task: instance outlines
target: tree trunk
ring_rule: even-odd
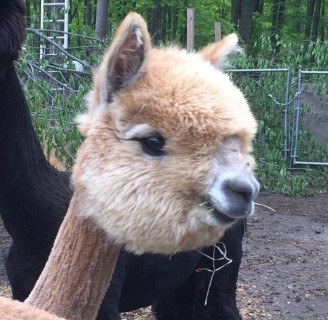
[[[320,40],[323,41],[325,40],[325,0],[322,0],[321,18],[320,23]]]
[[[272,8],[272,18],[271,37],[271,41],[273,45],[274,48],[277,49],[277,35],[278,35],[283,23],[285,10],[285,4],[284,0],[274,0]]]
[[[172,35],[172,41],[175,42],[176,42],[177,38],[178,22],[178,16],[177,14],[173,12],[173,20]]]
[[[305,32],[305,39],[310,39],[311,34],[311,30],[313,17],[315,2],[315,0],[308,0],[307,5],[306,23]]]
[[[31,11],[30,7],[31,5],[31,1],[29,0],[25,0],[26,15],[27,23],[29,26],[31,22]]]
[[[238,30],[239,21],[241,12],[241,0],[232,0],[231,16],[231,20],[233,24],[235,29]]]
[[[312,40],[315,41],[317,40],[319,32],[319,26],[321,10],[321,0],[316,0],[315,5],[315,7],[313,17],[313,21],[312,36]]]
[[[161,10],[160,1],[158,0],[153,0],[153,3],[151,11],[150,20],[150,34],[152,35],[152,39],[154,43],[154,44],[158,44],[160,40],[160,34],[161,14]]]
[[[95,37],[99,39],[103,39],[107,34],[108,30],[108,26],[109,8],[109,0],[99,0],[97,1],[96,20],[95,33]]]
[[[241,0],[240,13],[240,17],[239,32],[241,37],[245,43],[248,43],[250,39],[251,35],[252,17],[253,17],[255,0]]]
[[[301,13],[302,15],[301,8],[301,4],[299,0],[294,0],[295,13],[294,28],[295,33],[299,34],[301,31]]]
[[[86,9],[85,16],[85,25],[87,26],[91,26],[92,24],[92,7],[91,0],[85,0],[85,5]]]
[[[254,12],[256,12],[261,14],[263,13],[264,5],[264,0],[255,0],[255,5]],[[300,0],[296,0],[298,1]]]
[[[166,41],[168,26],[167,17],[167,13],[168,11],[166,6],[163,6],[162,9],[161,16],[162,14],[161,21],[161,33],[160,37],[162,42],[165,43]]]

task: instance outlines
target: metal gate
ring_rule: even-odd
[[[327,153],[319,151],[328,149],[328,97],[326,92],[320,92],[320,83],[327,82],[328,78],[328,71],[309,71],[299,70],[297,82],[297,96],[294,107],[294,117],[292,129],[291,151],[290,162],[291,166],[294,167],[301,165],[328,166],[328,162]],[[312,154],[307,154],[302,152],[302,146],[309,143],[313,143],[316,145],[315,150]],[[307,130],[311,131],[309,135],[305,135]],[[312,134],[309,139],[315,139],[309,142],[308,136]],[[314,81],[318,84],[313,85]],[[306,100],[311,100],[310,103]]]
[[[316,86],[311,87],[310,77],[316,75],[327,78],[321,80],[327,82],[328,71],[307,71],[299,70],[298,75],[292,78],[291,72],[289,68],[283,68],[279,69],[237,69],[225,70],[229,73],[239,73],[244,75],[251,74],[280,73],[284,75],[285,86],[280,88],[280,97],[278,98],[269,90],[266,95],[269,96],[279,112],[283,112],[283,119],[281,123],[281,127],[283,131],[284,139],[282,152],[285,160],[289,165],[290,168],[298,168],[303,165],[308,165],[323,166],[328,165],[328,161],[327,157],[328,151],[328,93],[313,93],[320,88],[320,83],[316,83]],[[319,128],[314,121],[308,128],[307,125],[313,115],[313,109],[319,112],[313,116],[322,117],[316,122],[323,126]],[[316,144],[315,150],[319,152],[310,152],[310,154],[306,154],[304,146],[307,146],[309,143]],[[320,139],[316,139],[316,131],[320,130]],[[324,100],[318,105],[317,101],[320,96]],[[305,74],[308,79],[303,79]],[[307,84],[310,88],[305,88]],[[266,90],[263,86],[261,89]],[[305,104],[310,104],[310,107]]]

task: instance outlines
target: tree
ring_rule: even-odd
[[[315,2],[315,0],[308,0],[307,3],[306,21],[305,34],[305,39],[309,39],[311,36],[311,30],[313,17]]]
[[[240,16],[241,4],[241,0],[232,0],[231,13],[231,20],[236,30],[238,29],[239,20]]]
[[[93,17],[92,12],[93,12],[92,3],[94,1],[90,0],[84,0],[85,2],[85,25],[87,26],[91,26],[92,24],[92,15]]]
[[[272,11],[272,21],[271,36],[271,40],[274,48],[276,48],[277,44],[277,36],[279,33],[282,27],[283,21],[284,23],[285,9],[285,0],[273,0]]]
[[[320,30],[320,37],[321,41],[324,41],[325,39],[325,12],[326,14],[325,7],[325,0],[322,0],[321,18],[320,23],[321,21]]]
[[[245,43],[249,42],[251,35],[252,19],[255,8],[255,0],[232,0],[232,9],[231,14],[232,12],[231,18],[232,22],[237,30],[238,30],[242,39]]]
[[[255,4],[254,11],[255,12],[262,14],[264,9],[264,0],[255,0]],[[300,0],[296,0],[298,1]]]
[[[321,0],[316,0],[315,5],[315,7],[313,17],[312,37],[312,38],[314,41],[317,40],[319,32],[319,25],[321,13],[321,4],[322,4]]]
[[[295,15],[294,26],[294,32],[296,33],[300,33],[301,31],[301,4],[300,0],[294,0]]]
[[[96,16],[95,37],[99,39],[100,39],[104,38],[107,34],[108,30],[109,7],[109,0],[98,0],[97,3]]]
[[[247,43],[249,42],[251,35],[252,19],[254,11],[255,5],[255,1],[253,0],[241,0],[241,6],[240,23],[239,32],[242,39]]]

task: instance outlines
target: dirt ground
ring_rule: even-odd
[[[239,277],[238,302],[242,314],[245,320],[261,319],[270,320],[293,320],[297,319],[318,320],[328,319],[328,194],[320,195],[304,198],[294,198],[268,193],[262,193],[256,201],[262,206],[257,206],[256,214],[250,218],[247,224],[247,231],[244,243],[244,256]],[[0,294],[9,296],[10,292],[6,278],[3,264],[10,240],[0,222]],[[152,320],[150,309],[146,308],[135,312],[122,315],[122,320]],[[273,209],[269,209],[261,205],[265,205]]]

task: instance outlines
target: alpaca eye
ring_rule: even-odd
[[[158,135],[154,136],[152,136],[143,138],[139,138],[138,141],[141,144],[143,151],[149,155],[154,156],[161,156],[165,154],[165,152],[163,149],[165,145],[165,140],[162,136]]]

